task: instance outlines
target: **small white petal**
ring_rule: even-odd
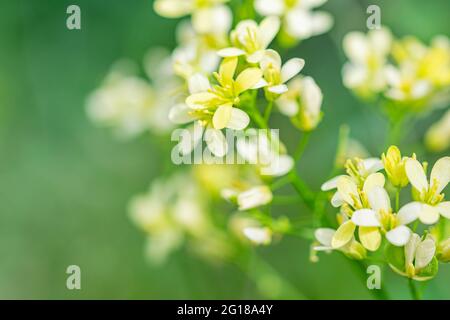
[[[273,197],[271,190],[266,186],[257,186],[243,192],[238,195],[238,200],[239,210],[243,211],[257,207],[267,204],[271,202]]]
[[[417,247],[421,240],[419,235],[415,233],[413,233],[410,238],[404,249],[405,255],[405,264],[408,265],[412,263],[413,263],[415,256]]]
[[[376,172],[378,173],[373,173],[368,176],[364,182],[363,189],[363,190],[367,195],[375,188],[383,188],[385,184],[385,179],[384,174]]]
[[[448,219],[450,219],[450,201],[445,201],[447,202],[442,202],[437,205],[437,208],[440,214],[444,217]]]
[[[370,48],[366,37],[363,33],[359,32],[349,32],[344,38],[343,43],[343,47],[344,51],[349,58],[353,61],[359,64],[364,65],[368,56],[370,52]]]
[[[331,247],[331,245],[332,239],[336,231],[336,230],[329,228],[318,228],[320,229],[316,229],[314,234],[317,241],[319,241],[322,245],[327,247]]]
[[[386,237],[390,243],[396,246],[403,246],[407,244],[411,236],[412,232],[408,227],[404,226],[400,226],[394,229],[393,229],[386,233]]]
[[[381,224],[378,217],[378,214],[374,211],[370,209],[361,209],[354,212],[351,219],[354,224],[358,226],[371,227],[376,227],[381,226]]]
[[[201,92],[205,92],[209,90],[210,88],[210,84],[208,78],[202,74],[196,73],[189,78],[188,81],[189,92],[192,94]]]
[[[298,74],[303,68],[305,64],[305,60],[298,58],[294,58],[289,60],[285,63],[281,69],[281,78],[283,83],[287,82],[289,80]]]
[[[436,191],[438,193],[440,193],[447,185],[450,181],[450,157],[447,156],[440,159],[435,163],[431,172],[430,178],[431,178],[430,184],[431,186],[434,182],[438,183],[438,187]]]
[[[422,204],[422,209],[419,213],[419,218],[422,223],[429,225],[434,224],[438,221],[440,216],[439,212],[438,207],[429,205],[427,204]]]
[[[256,0],[254,5],[256,10],[260,15],[264,16],[268,16],[272,15],[281,16],[283,13],[285,9],[285,5],[284,0]]]
[[[270,44],[277,34],[279,30],[280,26],[280,20],[278,17],[274,16],[269,16],[262,20],[259,26],[260,35],[261,37],[261,44],[263,49],[267,48],[269,44]]]
[[[331,200],[331,203],[333,207],[337,208],[343,205],[344,203],[344,201],[341,196],[339,192],[336,192],[333,196]]]
[[[209,150],[216,156],[218,157],[222,157],[227,153],[228,149],[227,141],[226,141],[225,137],[221,131],[216,129],[210,128],[208,128],[205,132],[204,139],[207,145]]]
[[[288,91],[288,87],[286,85],[282,84],[280,85],[279,85],[268,87],[268,91],[272,93],[278,94],[282,94]]]
[[[188,112],[192,110],[186,105],[187,104],[181,103],[174,106],[170,109],[168,117],[171,122],[177,124],[183,124],[188,123],[193,121],[195,119]]]
[[[416,250],[415,257],[415,266],[418,270],[428,265],[431,261],[434,256],[436,249],[436,247],[435,243],[431,238],[427,238],[418,245]]]
[[[406,162],[405,166],[405,170],[408,178],[411,184],[420,192],[428,190],[428,183],[424,170],[422,166],[417,160],[413,159],[408,159]]]
[[[368,173],[374,173],[379,171],[383,169],[384,167],[383,162],[378,158],[368,158],[363,160],[363,164],[365,169]]]
[[[261,168],[261,175],[272,176],[281,176],[286,174],[291,171],[294,165],[294,161],[293,158],[287,155],[278,155],[280,156],[275,156],[275,160],[271,161],[269,165]]]
[[[238,130],[242,130],[246,128],[248,125],[250,121],[250,119],[247,113],[237,108],[232,108],[231,111],[231,116],[228,123],[226,127],[230,129]]]
[[[339,175],[329,180],[322,184],[321,189],[323,191],[327,191],[338,188],[337,187],[337,183],[339,179],[340,178],[345,175]]]
[[[245,54],[245,51],[242,50],[238,48],[230,47],[229,48],[225,48],[218,51],[217,54],[221,57],[233,57],[240,56]]]
[[[397,215],[398,222],[402,225],[406,225],[416,220],[419,216],[419,214],[422,210],[422,208],[423,204],[419,202],[412,202],[403,206],[399,211]]]
[[[385,189],[377,186],[371,189],[368,194],[368,200],[371,207],[371,208],[377,212],[381,211],[379,210],[384,210],[386,213],[390,211],[391,208],[389,195]]]
[[[271,241],[271,233],[270,229],[266,228],[250,227],[248,227],[243,229],[244,234],[249,240],[255,244],[262,245],[269,244]]]

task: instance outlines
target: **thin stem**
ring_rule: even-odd
[[[409,278],[411,279],[408,279],[408,282],[411,295],[414,300],[421,300],[421,294],[416,285],[413,279]]]
[[[314,204],[315,196],[314,194],[309,188],[306,184],[298,175],[295,170],[294,168],[289,174],[289,176],[291,180],[292,185],[307,206],[312,210],[314,210]]]
[[[268,103],[268,104],[264,112],[264,119],[266,124],[267,124],[270,118],[271,113],[273,108],[273,102],[271,99]]]
[[[304,152],[309,141],[309,140],[311,133],[309,132],[305,132],[302,136],[296,149],[294,155],[294,161],[297,163],[301,158]]]

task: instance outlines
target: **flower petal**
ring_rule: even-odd
[[[386,237],[389,242],[394,245],[399,247],[403,246],[407,244],[411,236],[412,232],[408,227],[402,225],[395,228],[386,233]]]
[[[197,122],[192,125],[188,127],[186,131],[180,136],[180,141],[178,145],[180,149],[181,154],[186,155],[190,154],[195,147],[197,146],[201,139],[203,134],[203,126],[202,126]]]
[[[212,120],[214,129],[218,129],[219,130],[224,128],[227,127],[230,121],[232,113],[232,108],[233,110],[232,104],[228,103],[230,104],[226,104],[219,106],[215,112]]]
[[[228,149],[227,141],[226,141],[225,137],[221,131],[216,129],[210,128],[208,128],[205,132],[204,139],[207,145],[209,150],[217,157],[222,157],[227,153]]]
[[[428,182],[423,168],[421,164],[415,159],[411,159],[411,158],[406,161],[405,168],[406,173],[409,180],[412,185],[420,192],[425,191],[423,190],[428,190]]]
[[[282,94],[288,91],[288,87],[284,84],[281,84],[279,85],[268,87],[268,91],[272,93],[278,94]]]
[[[260,245],[265,245],[270,244],[272,236],[272,233],[270,229],[266,227],[260,228],[262,227],[247,227],[242,230],[245,236],[245,237],[255,244]]]
[[[448,219],[450,219],[450,201],[445,201],[447,202],[442,202],[437,205],[437,208],[440,214],[444,217]]]
[[[329,180],[322,184],[321,189],[323,191],[327,191],[338,188],[337,187],[337,183],[339,179],[340,178],[344,176],[345,175],[339,175]]]
[[[371,251],[376,251],[379,247],[381,243],[382,238],[380,233],[377,227],[359,227],[359,238],[361,242],[362,245],[367,249]]]
[[[226,58],[221,62],[219,70],[219,74],[221,78],[221,80],[225,82],[227,84],[232,82],[236,69],[238,62],[238,58],[236,57],[232,57],[230,58]]]
[[[181,17],[190,13],[193,9],[192,2],[183,0],[158,0],[154,2],[154,10],[160,15],[167,18],[176,18]]]
[[[251,88],[259,82],[262,77],[262,71],[258,68],[248,68],[241,72],[238,76],[235,82],[235,88],[236,92],[238,95],[243,92]]]
[[[431,180],[429,185],[433,185],[433,183],[437,183],[438,185],[436,192],[439,193],[445,188],[450,181],[450,157],[447,156],[440,159],[436,162],[432,169],[430,178]]]
[[[410,265],[414,260],[416,252],[417,247],[421,240],[419,235],[415,233],[413,233],[410,238],[404,249],[405,253],[405,265]]]
[[[271,163],[267,166],[263,166],[260,171],[261,175],[266,176],[281,176],[286,174],[291,171],[294,165],[294,161],[293,158],[288,155],[278,155],[280,156],[276,156],[274,160],[269,162]]]
[[[419,214],[422,210],[422,208],[423,204],[419,202],[412,202],[403,206],[398,212],[397,217],[398,223],[402,225],[406,225],[416,220],[419,216]]]
[[[281,63],[282,63],[280,55],[275,50],[269,49],[267,50],[266,50],[263,57],[260,62],[260,66],[262,70],[265,70],[269,68],[275,68],[276,70],[280,70],[281,68]]]
[[[188,81],[189,92],[192,94],[196,93],[205,92],[211,87],[208,78],[203,75],[199,73],[196,73],[189,78]]]
[[[335,192],[331,200],[331,203],[333,207],[337,208],[343,205],[344,203],[344,201],[340,195],[340,193],[339,192]]]
[[[339,248],[347,244],[353,237],[356,226],[352,221],[347,221],[340,225],[333,237],[331,243],[333,248]]]
[[[225,48],[218,51],[217,54],[221,57],[236,57],[240,56],[245,55],[245,51],[242,50],[238,48],[232,47],[228,47],[230,48]]]
[[[320,229],[316,229],[314,233],[316,240],[320,242],[323,246],[330,247],[331,247],[332,238],[336,232],[336,230],[329,228],[318,228]]]
[[[339,192],[342,199],[346,202],[351,205],[354,205],[354,201],[352,196],[357,197],[358,197],[358,191],[356,183],[348,176],[342,176],[337,182],[337,186],[338,192]]]
[[[188,123],[193,121],[194,119],[189,113],[190,109],[186,104],[182,103],[175,105],[170,109],[168,117],[171,122],[177,124],[183,124]]]
[[[419,269],[423,268],[429,264],[434,256],[436,251],[436,247],[435,243],[431,238],[427,238],[418,245],[416,250],[415,257],[415,263],[414,263],[416,268]]]
[[[256,10],[260,15],[264,16],[268,16],[273,15],[280,16],[282,15],[285,8],[285,5],[284,0],[256,0],[254,5]]]
[[[195,109],[203,109],[207,107],[207,105],[212,103],[217,97],[213,93],[207,92],[202,92],[198,93],[195,93],[191,95],[186,98],[186,103],[190,108]]]
[[[262,20],[259,26],[259,30],[261,38],[261,44],[263,49],[267,48],[269,44],[270,44],[277,34],[279,30],[280,26],[280,20],[278,17],[274,16],[270,16]]]
[[[243,211],[257,207],[262,206],[271,202],[273,197],[272,193],[269,187],[263,185],[261,186],[254,187],[239,194],[237,199],[239,207],[239,210]]]
[[[242,130],[246,128],[248,125],[250,121],[250,119],[247,113],[237,108],[232,108],[231,111],[231,116],[226,127],[230,129],[238,130]]]
[[[381,173],[373,173],[368,176],[364,182],[363,189],[363,190],[368,196],[372,190],[372,189],[377,187],[379,188],[383,188],[385,184],[385,178],[383,174]]]
[[[382,210],[387,213],[391,210],[390,198],[387,192],[384,188],[376,186],[369,191],[368,196],[368,200],[370,205],[372,209],[378,212]]]
[[[305,64],[305,60],[298,58],[294,58],[289,60],[285,63],[281,69],[281,78],[283,83],[287,82],[289,80],[298,74],[303,68]]]
[[[358,226],[371,227],[377,227],[381,226],[378,215],[374,210],[368,209],[362,209],[355,211],[352,216],[351,220],[354,224]]]
[[[421,222],[428,225],[433,224],[434,224],[438,221],[440,216],[438,208],[436,206],[432,206],[427,204],[422,204],[422,209],[419,213],[419,218]]]

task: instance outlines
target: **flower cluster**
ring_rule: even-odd
[[[343,80],[345,85],[363,98],[373,98],[378,95],[389,103],[391,108],[397,108],[408,111],[417,112],[437,105],[447,106],[449,99],[450,73],[450,40],[445,36],[437,36],[431,41],[431,45],[427,46],[414,37],[409,36],[399,40],[394,38],[388,28],[384,27],[380,29],[370,31],[366,34],[359,32],[351,32],[344,37],[343,44],[343,49],[349,60],[343,67]]]
[[[323,191],[336,190],[331,200],[331,204],[340,210],[337,216],[339,226],[337,230],[326,228],[316,230],[318,245],[313,248],[317,251],[338,250],[355,259],[365,259],[370,252],[377,252],[385,241],[388,248],[386,255],[389,263],[395,271],[418,280],[424,280],[436,273],[436,262],[438,241],[428,230],[422,237],[415,233],[418,221],[427,226],[446,224],[445,220],[450,218],[450,201],[445,201],[444,189],[450,181],[450,157],[444,157],[438,160],[432,168],[429,180],[426,175],[427,163],[420,163],[414,154],[410,157],[402,156],[397,146],[391,146],[381,158],[349,159],[345,165],[347,174],[336,177],[322,185]],[[412,200],[400,206],[400,191],[410,183]],[[391,202],[391,197],[395,199],[395,206]],[[411,223],[415,223],[411,229]],[[443,222],[439,221],[442,216]]]

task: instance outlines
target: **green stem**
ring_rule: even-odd
[[[302,136],[296,149],[294,155],[294,161],[297,163],[301,158],[304,152],[309,141],[309,140],[311,133],[309,132],[305,132]]]
[[[268,103],[268,104],[264,112],[264,120],[266,124],[267,124],[270,118],[271,113],[273,108],[273,102],[271,99]]]
[[[409,278],[411,279],[408,279],[408,282],[411,295],[414,300],[421,300],[421,294],[416,285],[413,279]]]
[[[309,188],[306,184],[298,175],[295,170],[294,168],[289,174],[289,176],[291,180],[292,185],[304,202],[311,210],[314,210],[314,204],[315,196],[314,194]]]

